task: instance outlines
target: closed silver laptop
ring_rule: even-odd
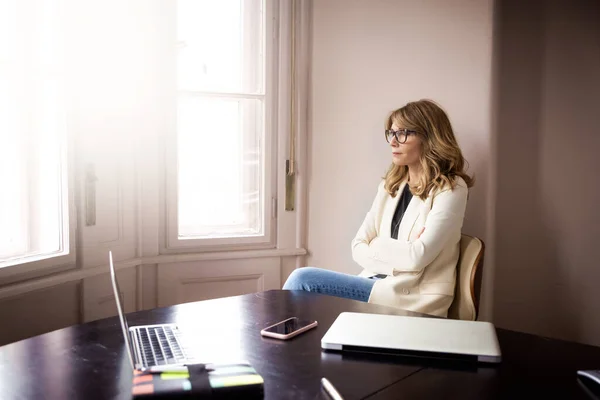
[[[463,360],[492,363],[501,363],[501,352],[494,326],[487,322],[453,320],[445,319],[344,312],[340,314],[321,340],[321,349],[348,352],[360,352]]]

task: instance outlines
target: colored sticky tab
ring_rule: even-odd
[[[135,385],[147,382],[151,382],[153,378],[152,375],[148,374],[149,375],[143,375],[135,376],[133,379],[133,384]]]
[[[209,372],[209,376],[230,375],[236,374],[240,375],[245,374],[255,374],[256,372],[253,367],[243,366],[233,366],[231,367],[225,367],[213,370]]]
[[[261,384],[264,382],[261,376],[257,374],[251,374],[247,375],[227,376],[209,376],[210,383],[213,388],[224,387],[239,386],[257,384]]]
[[[150,394],[154,393],[154,388],[153,384],[142,384],[144,385],[139,385],[133,386],[132,391],[133,396]]]
[[[161,379],[165,380],[184,379],[188,379],[189,377],[189,373],[184,371],[179,371],[175,372],[167,372],[160,374]]]

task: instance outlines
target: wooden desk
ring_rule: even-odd
[[[502,366],[479,368],[394,357],[346,356],[321,351],[320,340],[340,312],[347,311],[420,316],[414,313],[342,299],[313,294],[282,291],[271,291],[249,295],[187,304],[139,312],[128,315],[129,325],[175,322],[197,342],[197,351],[214,361],[247,359],[265,379],[265,399],[327,399],[320,387],[320,378],[324,376],[330,379],[347,400],[366,398],[380,399],[415,398],[511,398],[526,392],[538,394],[558,394],[563,398],[589,398],[578,385],[575,370],[600,367],[600,348],[551,340],[524,334],[498,330],[504,358]],[[131,369],[127,360],[118,318],[108,318],[38,336],[0,348],[0,399],[130,399]],[[319,323],[318,327],[287,342],[264,338],[259,335],[260,329],[291,316],[316,319]]]

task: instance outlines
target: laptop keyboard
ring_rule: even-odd
[[[153,327],[141,327],[135,328],[135,333],[137,337],[140,348],[143,366],[148,367],[152,366],[182,364],[187,360],[186,353],[180,344],[179,331],[169,326],[155,326]]]

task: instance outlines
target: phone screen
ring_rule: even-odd
[[[273,333],[282,334],[289,334],[310,324],[314,323],[314,321],[305,320],[301,320],[296,317],[293,317],[269,328],[264,331]]]

